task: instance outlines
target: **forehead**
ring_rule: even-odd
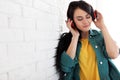
[[[86,16],[84,15],[89,14],[83,10],[79,8],[77,8],[74,12],[74,17],[79,16]]]

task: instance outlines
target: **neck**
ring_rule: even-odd
[[[88,32],[83,32],[82,31],[81,36],[83,39],[87,39],[88,37]]]

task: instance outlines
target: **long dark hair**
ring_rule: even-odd
[[[60,63],[61,59],[60,61],[61,57],[61,55],[63,51],[66,51],[71,41],[72,35],[70,32],[68,33],[64,33],[60,36],[58,44],[56,48],[55,62],[55,66],[57,71],[58,72],[60,77],[59,80],[63,80],[64,74],[64,73],[61,69]],[[78,8],[79,8],[85,11],[92,16],[92,20],[96,19],[94,17],[94,12],[93,14],[94,11],[91,5],[87,3],[84,1],[73,1],[69,4],[67,12],[67,18],[71,18],[69,19],[73,20],[74,11]]]
[[[59,40],[58,43],[57,47],[56,48],[55,62],[55,66],[58,74],[59,74],[59,80],[63,80],[64,76],[64,73],[61,69],[60,63],[61,57],[62,52],[67,50],[68,47],[71,41],[72,35],[70,32],[68,33],[63,33],[58,40]]]

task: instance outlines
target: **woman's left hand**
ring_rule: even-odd
[[[102,14],[96,10],[97,14],[97,18],[95,18],[94,23],[96,26],[97,27],[101,30],[105,27],[105,26]]]

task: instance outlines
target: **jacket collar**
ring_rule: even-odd
[[[89,32],[89,36],[94,36],[98,35],[98,32],[96,30],[90,29]]]

